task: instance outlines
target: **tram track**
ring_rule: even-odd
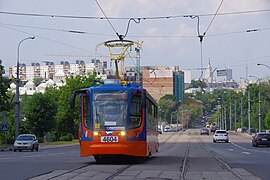
[[[241,175],[236,172],[224,161],[219,157],[213,153],[207,148],[205,146],[202,142],[201,138],[197,135],[199,134],[194,133],[198,143],[202,149],[203,148],[206,151],[215,159],[225,167],[226,167],[227,170],[233,174],[238,178],[241,180],[245,180],[244,179]]]
[[[85,176],[89,177],[89,179],[96,179],[102,175],[102,179],[109,180],[116,179],[119,177],[124,176],[130,172],[128,169],[133,167],[138,164],[138,163],[134,163],[134,161],[123,161],[125,162],[116,161],[115,163],[110,161],[105,161],[107,162],[101,163],[91,162],[83,166],[79,167],[69,170],[58,170],[32,178],[30,179],[33,180],[37,180],[46,179],[50,180],[63,179],[76,179],[78,176],[81,177],[85,174]],[[181,137],[187,134],[183,133],[179,132],[180,133],[174,133],[170,135],[163,140],[160,146],[164,148],[159,152],[163,153],[170,149],[181,140],[181,141],[186,139]],[[183,151],[182,155],[179,157],[183,157],[181,159],[182,165],[180,165],[181,169],[180,170],[181,175],[177,177],[179,177],[179,179],[185,179],[185,173],[187,169],[187,164],[190,145],[188,142],[186,149],[185,156]],[[144,164],[144,161],[139,160],[139,164]],[[160,179],[165,179],[163,178],[157,178]],[[171,179],[169,178],[164,178],[167,179]],[[114,165],[114,168],[113,166],[109,165]],[[127,173],[124,172],[127,171]]]
[[[181,179],[183,180],[187,179],[184,177],[186,176],[187,166],[188,157],[190,152],[190,143],[188,143],[187,146],[187,150],[184,157],[182,165],[181,175]]]

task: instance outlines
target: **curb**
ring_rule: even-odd
[[[0,148],[0,152],[9,151],[13,151],[13,147],[8,147],[10,148]]]

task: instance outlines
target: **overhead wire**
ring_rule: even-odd
[[[224,1],[225,0],[222,0],[220,4],[213,17],[211,20],[211,21],[208,26],[203,35],[207,35],[206,34],[213,22],[216,16],[222,5]]]
[[[84,19],[103,20],[107,18],[95,16],[85,16],[65,15],[47,14],[27,13],[12,12],[4,11],[0,11],[0,14],[7,15],[26,16],[39,17],[58,18],[78,19]],[[211,16],[215,15],[215,14],[211,13],[207,13],[209,14],[188,14],[178,15],[158,16],[138,17],[107,17],[108,19],[115,20],[125,20],[133,18],[133,19],[150,20],[163,19],[180,18],[184,18],[192,16],[201,16],[199,17],[206,16]],[[251,10],[245,11],[229,12],[217,13],[216,12],[216,16],[235,15],[244,14],[258,13],[269,12],[270,10],[270,9],[261,9],[259,10]]]
[[[106,14],[98,2],[98,0],[95,0],[95,1],[99,8],[101,10],[107,21],[110,25],[113,30],[120,39],[120,36],[112,24],[108,18]]]
[[[114,35],[110,34],[106,34],[91,32],[84,31],[78,30],[59,29],[55,28],[49,28],[32,26],[15,24],[5,23],[1,23],[0,21],[0,25],[10,26],[28,28],[35,29],[52,31],[56,31],[70,33],[88,35],[93,35],[109,37],[114,37]],[[180,36],[176,35],[129,35],[129,37],[138,38],[196,38],[199,36],[184,35]],[[229,35],[238,34],[250,32],[254,32],[270,30],[270,26],[265,28],[251,29],[239,31],[229,32],[220,33],[212,34],[205,35],[205,37],[211,37]]]
[[[197,20],[197,31],[200,43],[200,47],[201,61],[201,74],[199,78],[199,80],[202,78],[203,74],[203,46],[202,48],[203,39],[205,36],[207,32],[212,24],[222,5],[224,0],[221,0],[221,2],[218,7],[215,13],[208,26],[202,35],[201,33],[200,35],[200,19],[198,15],[193,16],[195,15],[188,16],[193,19],[197,18],[198,22]]]
[[[89,52],[94,53],[94,52],[89,50],[74,46],[69,44],[54,40],[49,38],[34,34],[26,32],[26,31],[19,30],[14,28],[3,25],[0,24],[0,26],[5,28],[9,29],[22,33],[32,36],[34,35],[34,36],[39,38],[42,39],[53,42],[59,44],[69,47],[80,50],[87,52]]]

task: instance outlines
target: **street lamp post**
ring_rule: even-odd
[[[251,111],[251,107],[250,100],[251,102],[250,95],[250,89],[248,86],[248,126],[249,134],[251,134],[251,119],[250,115]],[[243,79],[248,82],[248,79],[240,77],[240,79]]]
[[[259,132],[261,132],[261,126],[262,122],[261,115],[261,94],[260,87],[259,88],[258,98],[259,102],[258,108],[259,114],[258,112],[259,120]],[[253,77],[256,78],[260,86],[260,81],[262,79],[255,76],[250,75],[249,77]]]
[[[21,43],[26,40],[30,39],[34,39],[35,37],[36,36],[32,36],[25,38],[20,41],[18,45],[17,52],[17,66],[16,70],[17,74],[16,79],[16,94],[15,111],[15,140],[19,134],[19,129],[20,113],[20,106],[19,95],[20,97],[19,90],[19,84],[20,80],[19,75],[19,51]]]
[[[264,66],[268,68],[269,70],[270,68],[270,66],[266,64],[259,63],[256,65],[260,66]]]

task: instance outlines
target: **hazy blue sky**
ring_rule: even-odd
[[[20,61],[28,65],[32,62],[52,61],[58,63],[62,60],[73,62],[77,59],[88,60],[92,57],[84,58],[79,56],[96,56],[95,47],[98,43],[117,38],[114,31],[105,19],[71,18],[24,15],[24,14],[48,15],[82,17],[104,17],[95,0],[0,0],[0,56],[7,72],[9,66],[15,65],[16,61],[18,43],[24,38],[34,34],[37,39],[24,41],[20,48]],[[197,19],[192,19],[183,15],[200,15],[200,34],[204,34],[222,0],[97,0],[108,17],[122,18],[123,17],[132,18],[140,17],[144,18],[153,17],[179,16],[179,17],[160,19],[142,19],[138,25],[132,21],[126,39],[143,42],[143,49],[141,53],[141,65],[178,65],[182,69],[192,69],[192,76],[197,79],[200,75],[200,71],[194,69],[201,67],[200,44],[197,31]],[[206,67],[210,59],[213,68],[223,68],[228,67],[233,69],[233,77],[238,81],[240,76],[246,77],[246,67],[248,67],[248,76],[266,77],[270,75],[270,69],[255,65],[260,62],[270,65],[270,0],[224,0],[218,14],[207,31],[203,41],[203,66]],[[119,34],[124,34],[126,30],[128,19],[115,19],[110,21]],[[126,66],[133,66],[136,60],[131,58],[125,60]],[[108,50],[101,46],[97,52],[108,56]],[[86,33],[69,33],[76,30]],[[246,32],[246,31],[256,29],[259,31]],[[22,15],[13,15],[9,13],[18,13]],[[73,55],[71,56],[58,56],[60,55]],[[101,60],[109,60],[105,57]]]

